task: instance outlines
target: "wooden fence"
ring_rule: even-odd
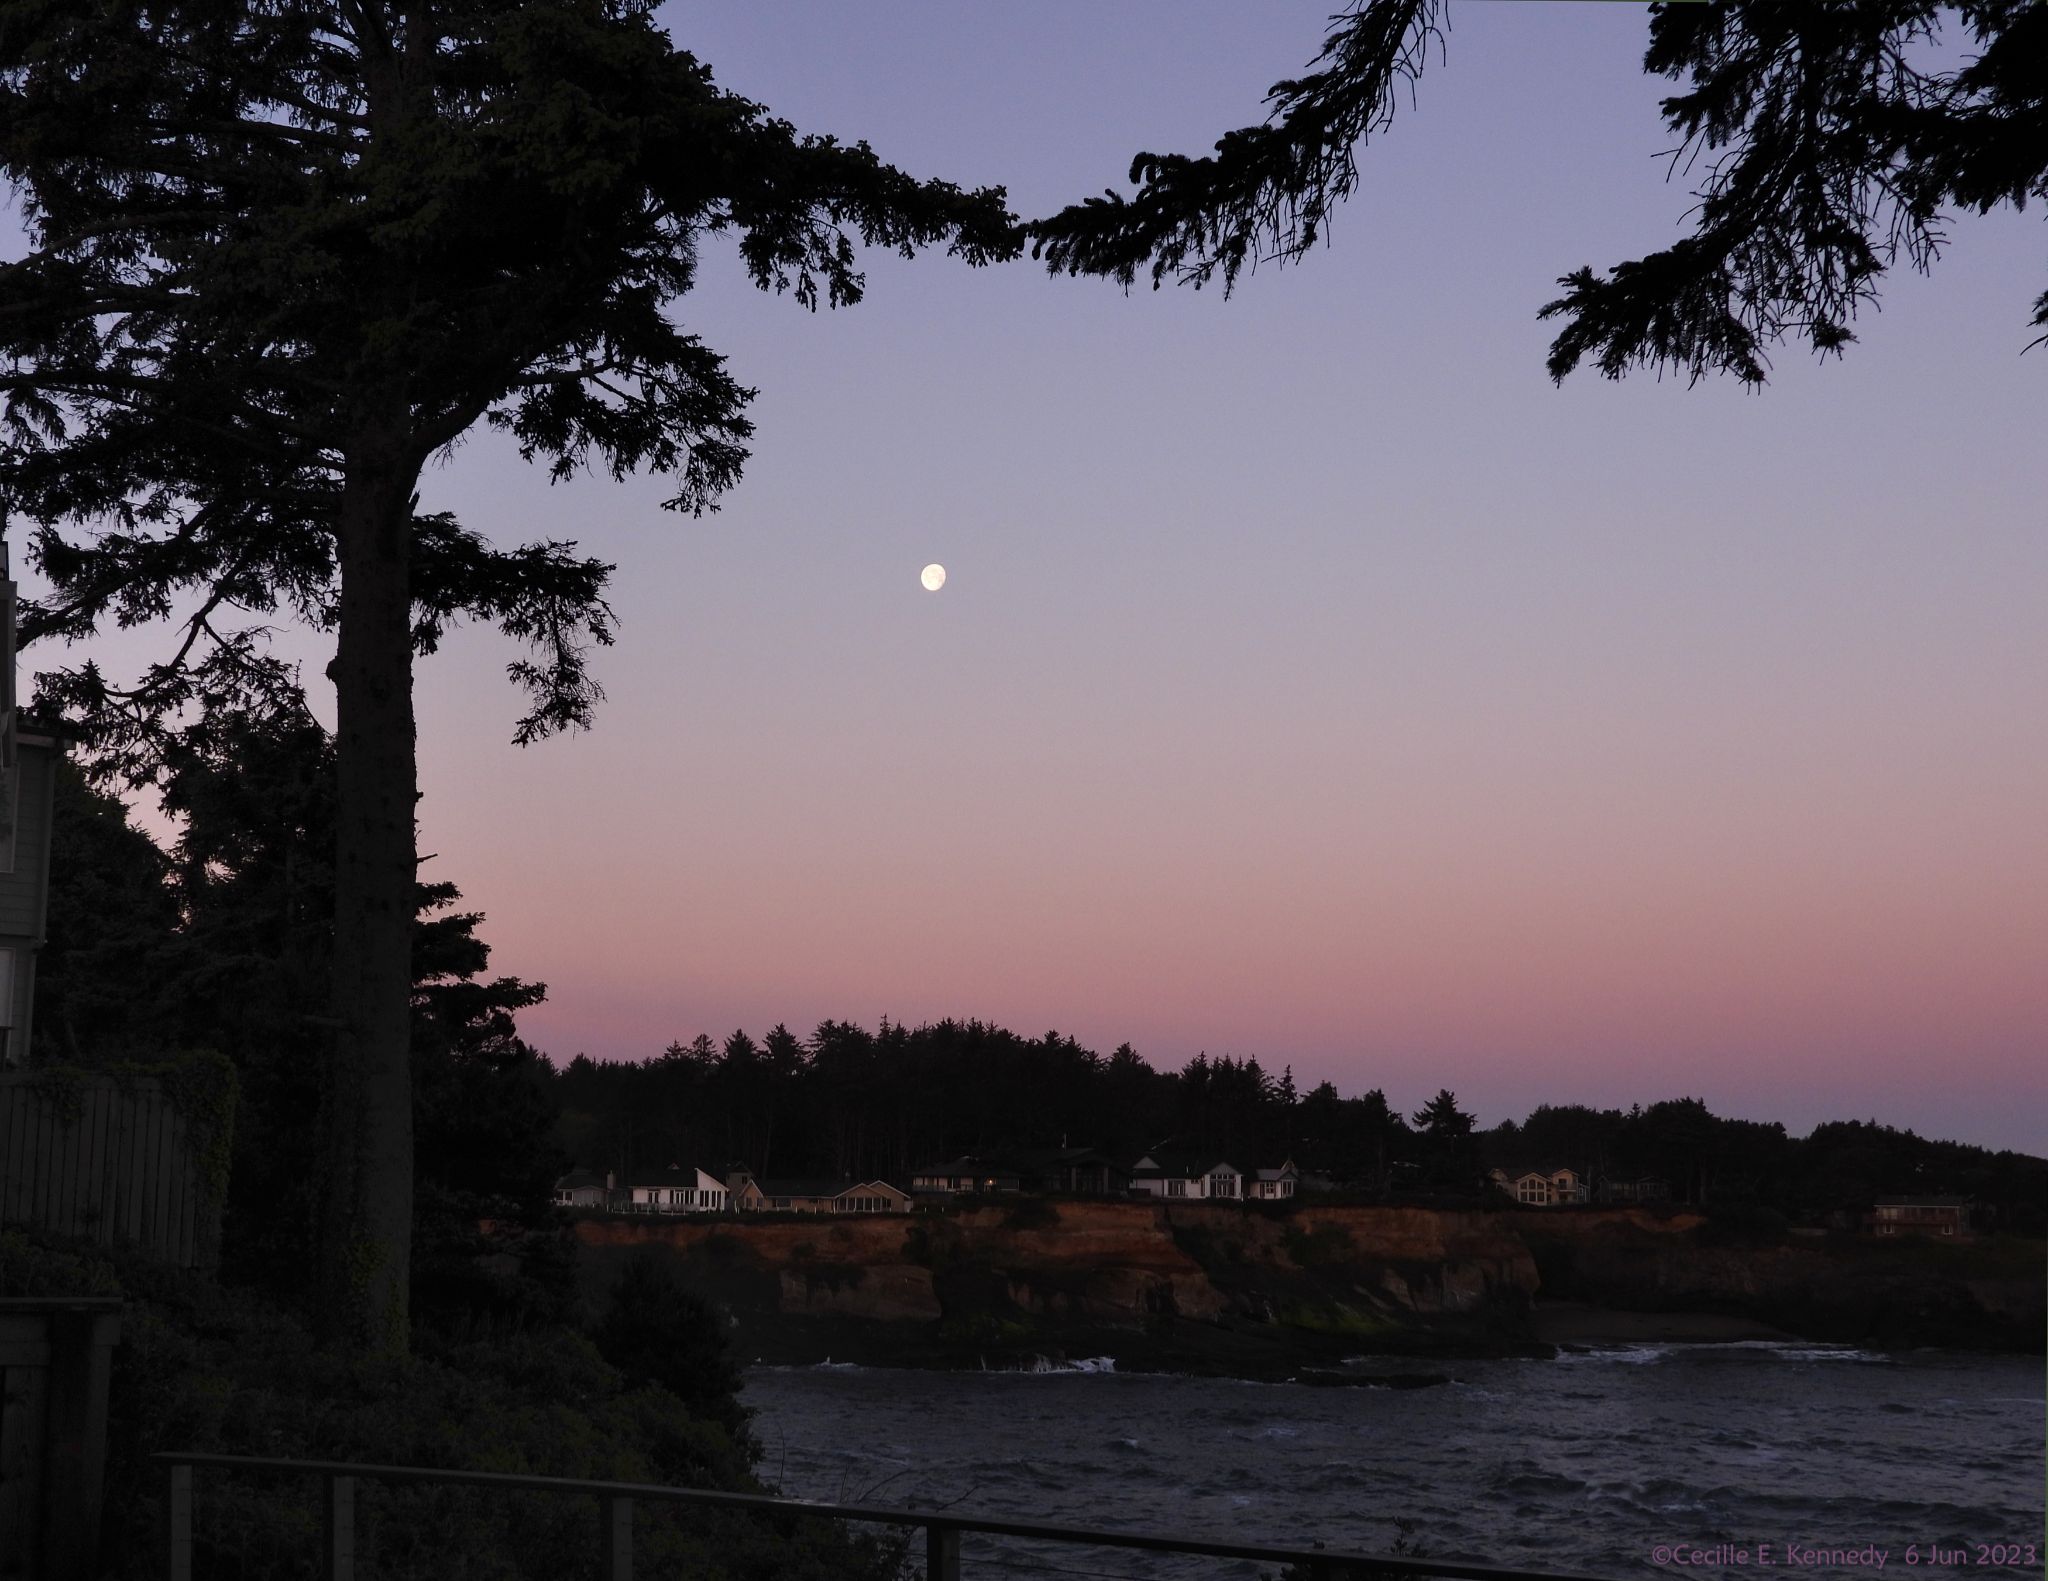
[[[56,1233],[131,1244],[153,1257],[187,1268],[215,1266],[218,1259],[220,1206],[217,1193],[207,1192],[191,1126],[156,1078],[94,1076],[57,1082],[43,1072],[0,1074],[0,1223],[26,1223]]]

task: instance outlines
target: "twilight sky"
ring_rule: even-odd
[[[615,561],[621,642],[598,661],[610,698],[593,733],[517,750],[502,639],[465,632],[421,669],[422,848],[487,916],[495,966],[551,985],[525,1031],[554,1055],[644,1056],[703,1030],[973,1015],[1176,1064],[1207,1048],[1415,1105],[1447,1085],[1488,1124],[1544,1101],[1617,1104],[1697,1094],[1719,1112],[1809,1125],[1848,1116],[2038,1152],[2048,1100],[2048,493],[2042,489],[2044,350],[2021,356],[2048,243],[2037,216],[1958,219],[1932,278],[1894,277],[1844,363],[1785,350],[1767,392],[1643,377],[1549,385],[1537,312],[1567,269],[1642,255],[1675,235],[1689,189],[1667,178],[1638,5],[1457,6],[1448,59],[1364,162],[1365,184],[1310,259],[1199,295],[874,257],[865,304],[830,316],[755,292],[716,246],[680,315],[757,388],[758,444],[744,483],[702,521],[660,511],[660,480],[551,487],[494,439],[476,438],[430,476],[424,500],[506,540],[558,535]],[[1121,179],[1139,147],[1200,151],[1315,52],[1329,3],[669,6],[676,41],[801,128],[863,138],[914,173],[1008,186],[1017,211],[1036,216]],[[916,577],[936,559],[951,578],[935,596]]]

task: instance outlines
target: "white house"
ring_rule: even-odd
[[[1244,1180],[1244,1194],[1248,1200],[1274,1201],[1291,1199],[1297,1192],[1299,1181],[1299,1172],[1290,1158],[1274,1168],[1259,1168],[1250,1173]]]
[[[1157,1149],[1136,1161],[1132,1167],[1130,1188],[1133,1192],[1173,1200],[1243,1200],[1245,1173],[1232,1164],[1211,1154],[1176,1154]]]
[[[1537,1206],[1554,1206],[1586,1203],[1590,1198],[1583,1176],[1567,1166],[1552,1165],[1539,1167],[1515,1166],[1509,1169],[1497,1167],[1490,1171],[1490,1182],[1523,1204]]]
[[[672,1166],[667,1169],[638,1177],[630,1190],[629,1210],[633,1212],[669,1214],[723,1212],[729,1207],[730,1192],[726,1184],[700,1168]]]

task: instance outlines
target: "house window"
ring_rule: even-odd
[[[1175,1179],[1167,1181],[1167,1195],[1175,1197],[1185,1196],[1187,1184],[1186,1180]]]

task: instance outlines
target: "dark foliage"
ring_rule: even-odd
[[[0,1294],[121,1294],[126,1302],[112,1385],[102,1568],[109,1581],[160,1576],[163,1473],[147,1457],[167,1449],[633,1481],[756,1492],[749,1446],[728,1428],[733,1402],[703,1394],[709,1415],[662,1387],[609,1365],[586,1338],[555,1325],[477,1341],[428,1333],[411,1363],[354,1359],[320,1348],[302,1322],[255,1296],[80,1243],[55,1244],[0,1230]],[[358,1564],[389,1581],[464,1576],[486,1581],[585,1574],[597,1535],[589,1498],[497,1493],[484,1489],[376,1484],[359,1484]],[[636,1559],[646,1572],[723,1581],[880,1581],[895,1574],[894,1554],[870,1538],[825,1521],[776,1520],[643,1502],[636,1514]],[[201,1472],[193,1572],[235,1581],[302,1574],[318,1552],[320,1484],[309,1478]]]
[[[1653,7],[1645,70],[1683,85],[1662,107],[1677,170],[1705,169],[1689,237],[1602,275],[1588,266],[1559,280],[1566,292],[1540,315],[1565,319],[1547,364],[1558,381],[1589,357],[1610,378],[1640,366],[1764,382],[1770,346],[1800,338],[1822,355],[1842,351],[1859,307],[1875,303],[1879,278],[1901,259],[1925,272],[1946,241],[1946,210],[1986,211],[2048,198],[2048,8],[2028,0],[1938,4],[1933,0],[1719,0]],[[1112,191],[1030,225],[1035,252],[1054,272],[1101,275],[1131,286],[1140,269],[1200,286],[1220,274],[1227,293],[1247,264],[1298,259],[1324,234],[1332,209],[1357,187],[1356,148],[1385,126],[1445,33],[1441,0],[1354,0],[1334,17],[1314,71],[1269,89],[1267,122],[1228,133],[1205,158],[1141,153],[1130,166],[1131,198]],[[1959,65],[1932,66],[1945,22],[1966,35],[1969,57]],[[2048,330],[2048,290],[2036,300],[2032,324]]]
[[[166,1052],[178,1042],[163,1022],[172,967],[169,948],[179,923],[176,895],[168,882],[170,859],[145,832],[131,823],[129,809],[117,798],[94,791],[68,759],[57,762],[49,861],[59,880],[49,888],[45,943],[37,959],[33,1062],[82,1064],[146,1058]]]
[[[50,942],[38,966],[39,1048],[73,1063],[109,1066],[175,1048],[216,1047],[233,1060],[242,1086],[222,1248],[227,1276],[289,1298],[304,1294],[316,1207],[324,1029],[321,1015],[331,942],[335,756],[331,737],[292,700],[282,711],[211,710],[165,736],[163,808],[181,821],[169,854],[126,821],[126,808],[66,772],[54,812]],[[569,1279],[563,1255],[547,1242],[552,1182],[568,1162],[552,1145],[559,1113],[547,1062],[517,1037],[516,1013],[542,1000],[544,985],[488,975],[489,947],[478,935],[482,915],[459,909],[460,891],[446,882],[416,886],[412,1016],[417,1150],[415,1278],[423,1281],[426,1322],[475,1326],[557,1319],[568,1309]],[[515,1262],[517,1278],[480,1272],[479,1257]],[[499,1221],[503,1235],[480,1235],[482,1219]]]
[[[605,1359],[629,1379],[659,1384],[684,1403],[695,1417],[718,1423],[736,1442],[746,1442],[745,1427],[750,1414],[736,1400],[744,1381],[724,1334],[724,1316],[714,1306],[679,1282],[670,1261],[648,1253],[628,1259],[608,1292],[608,1308],[592,1332],[593,1341]]]
[[[675,477],[674,507],[702,511],[736,480],[747,454],[749,392],[664,309],[693,286],[703,237],[730,234],[753,281],[813,307],[860,300],[855,241],[903,252],[939,245],[975,264],[1013,254],[1019,244],[999,193],[912,180],[860,145],[804,134],[715,82],[634,0],[584,6],[474,0],[446,7],[207,4],[9,7],[0,30],[0,169],[22,199],[34,250],[0,269],[1,474],[10,508],[34,523],[29,555],[55,591],[22,611],[25,641],[160,620],[189,603],[175,656],[123,689],[89,665],[64,673],[56,692],[90,722],[112,769],[151,774],[166,718],[261,671],[261,630],[225,624],[237,611],[337,626],[348,550],[336,533],[348,486],[371,460],[402,472],[401,503],[424,461],[482,421],[507,432],[557,479],[596,465],[618,476],[644,467]],[[491,620],[536,650],[510,670],[532,700],[518,739],[585,722],[598,695],[584,649],[611,640],[604,565],[553,539],[504,550],[449,517],[406,513],[413,648],[427,654],[456,620]]]

